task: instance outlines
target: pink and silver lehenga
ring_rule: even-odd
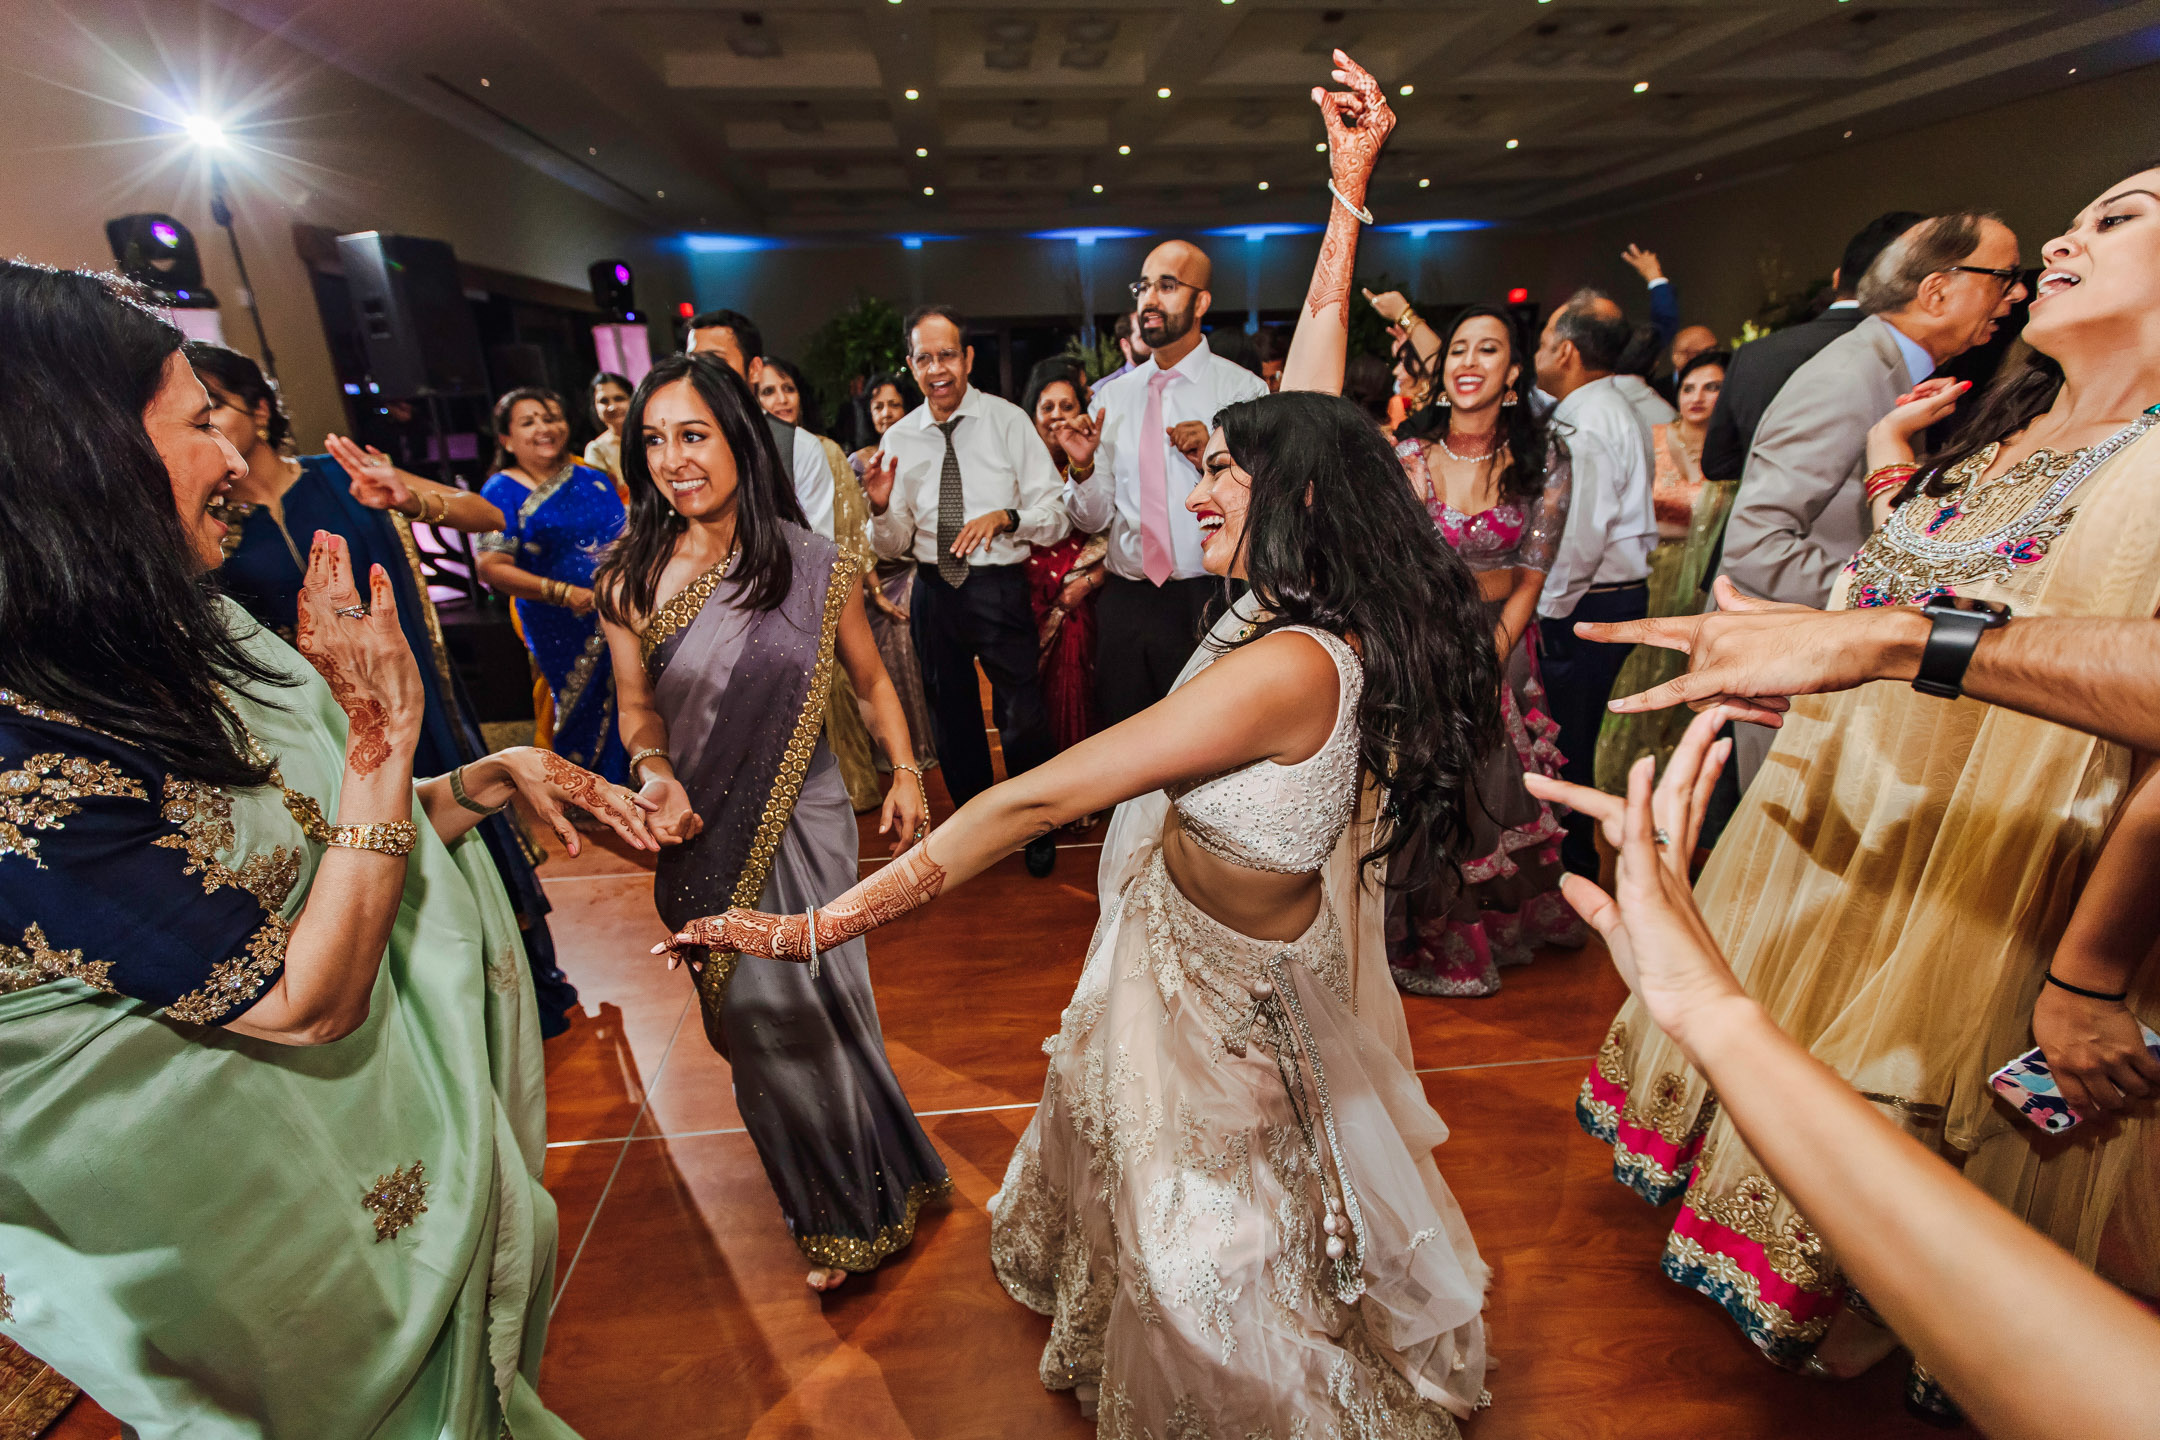
[[[1522,787],[1524,773],[1560,775],[1559,727],[1549,714],[1536,654],[1537,626],[1530,624],[1503,664],[1503,742],[1482,762],[1470,809],[1471,843],[1459,874],[1449,866],[1431,887],[1399,896],[1389,915],[1389,956],[1396,985],[1409,994],[1457,997],[1486,996],[1500,989],[1499,969],[1528,963],[1537,947],[1575,948],[1586,942],[1586,928],[1559,892],[1562,827],[1552,808]],[[1431,481],[1421,440],[1404,440],[1395,448],[1442,536],[1475,572],[1519,568],[1548,570],[1564,530],[1570,496],[1571,468],[1564,445],[1552,441],[1544,490],[1529,506],[1510,500],[1469,516],[1447,504]],[[1488,621],[1497,627],[1503,603],[1488,606]]]
[[[1431,1156],[1447,1132],[1412,1072],[1402,1007],[1382,968],[1377,886],[1358,874],[1357,658],[1337,636],[1302,629],[1335,658],[1342,686],[1336,729],[1320,753],[1298,765],[1261,764],[1119,807],[1104,850],[1101,919],[1076,993],[1051,1041],[1044,1097],[991,1203],[993,1267],[1009,1294],[1053,1321],[1040,1372],[1044,1384],[1094,1402],[1101,1437],[1394,1437],[1445,1440],[1484,1397],[1483,1295],[1489,1273]],[[1159,841],[1172,803],[1189,838],[1212,853],[1251,869],[1322,874],[1326,898],[1308,931],[1291,942],[1252,939],[1207,916],[1186,899],[1167,873]],[[1186,679],[1218,653],[1204,644]],[[1218,636],[1249,618],[1232,612]]]

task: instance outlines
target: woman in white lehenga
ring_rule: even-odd
[[[927,901],[1056,826],[1122,801],[1103,860],[1104,915],[1050,1055],[1044,1098],[991,1204],[994,1267],[1009,1293],[1054,1321],[1041,1379],[1094,1405],[1103,1437],[1441,1440],[1483,1400],[1485,1267],[1431,1155],[1447,1134],[1411,1069],[1406,1026],[1386,965],[1377,877],[1398,836],[1422,827],[1463,836],[1465,788],[1498,728],[1497,663],[1473,578],[1411,500],[1388,444],[1357,408],[1331,395],[1285,393],[1231,406],[1219,416],[1187,507],[1201,520],[1207,569],[1252,584],[1162,703],[977,798],[896,862],[824,907],[785,918],[739,910],[694,922],[670,943],[805,961]],[[1356,89],[1324,100],[1345,208],[1355,207],[1391,118],[1372,80],[1338,53],[1336,76]],[[1338,378],[1354,226],[1337,216],[1314,281],[1311,321],[1285,377]],[[1360,783],[1384,768],[1385,794]]]

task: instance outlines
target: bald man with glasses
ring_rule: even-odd
[[[1256,374],[1212,352],[1200,324],[1210,307],[1211,264],[1204,251],[1178,239],[1154,248],[1132,288],[1140,338],[1152,351],[1145,361],[1097,386],[1091,415],[1068,430],[1066,504],[1076,529],[1109,533],[1106,582],[1097,602],[1098,656],[1096,683],[1099,725],[1112,726],[1164,698],[1197,645],[1209,599],[1222,594],[1222,582],[1204,572],[1199,528],[1182,503],[1200,475],[1194,463],[1216,413],[1229,404],[1265,395],[1269,388]]]

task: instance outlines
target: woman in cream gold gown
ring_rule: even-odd
[[[2123,748],[2013,713],[1883,684],[1797,702],[1698,884],[1700,908],[1743,983],[1779,1025],[1915,1135],[1963,1163],[1965,1176],[2121,1286],[2160,1293],[2160,1232],[2147,1188],[2156,1125],[2150,1109],[2049,1139],[1992,1098],[1987,1075],[2034,1044],[2035,1007],[2088,871],[2130,789],[2133,755]],[[1846,569],[1833,608],[1918,604],[1942,595],[2007,603],[2017,615],[2151,617],[2160,607],[2160,451],[2150,434],[2160,402],[2160,169],[2113,185],[2049,245],[2025,338],[2037,354],[1995,382],[1950,448],[1918,469],[1903,502]],[[1896,1344],[1845,1285],[1834,1259],[1740,1141],[1683,1055],[1630,1002],[1613,1024],[1578,1104],[1584,1126],[1614,1146],[1615,1176],[1654,1203],[1682,1199],[1662,1265],[1669,1276],[1718,1300],[1769,1357],[1832,1375],[1857,1374]],[[2126,980],[2127,1024],[2160,1024],[2151,964]],[[1903,406],[1907,434],[1948,410],[1960,392],[1933,389]],[[1957,273],[1948,284],[2001,285],[1993,275]]]
[[[1411,1071],[1405,1026],[1385,963],[1375,876],[1394,846],[1359,819],[1363,775],[1390,765],[1390,789],[1376,801],[1380,834],[1464,833],[1464,788],[1497,728],[1497,662],[1474,580],[1417,509],[1384,438],[1353,404],[1290,388],[1325,374],[1324,342],[1292,356],[1282,393],[1228,407],[1205,445],[1203,477],[1184,503],[1200,518],[1207,569],[1253,585],[1164,701],[973,800],[922,844],[831,903],[785,917],[738,910],[692,922],[670,944],[806,961],[932,899],[1058,824],[1123,801],[1103,854],[1103,920],[1050,1054],[1044,1098],[991,1204],[993,1265],[1010,1294],[1053,1320],[1041,1379],[1095,1406],[1101,1436],[1449,1436],[1484,1396],[1483,1265],[1430,1153],[1447,1134]],[[1324,104],[1345,206],[1356,205],[1390,117],[1374,82],[1337,52],[1338,76],[1357,88]],[[1339,207],[1314,281],[1311,307],[1338,377],[1354,224]]]

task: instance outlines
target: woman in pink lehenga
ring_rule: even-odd
[[[1529,795],[1520,782],[1525,772],[1559,776],[1562,760],[1537,665],[1535,617],[1544,581],[1565,526],[1571,478],[1567,446],[1520,401],[1534,391],[1530,351],[1505,311],[1474,305],[1457,317],[1444,341],[1438,403],[1400,426],[1396,448],[1413,487],[1442,535],[1477,575],[1505,667],[1502,702],[1505,737],[1481,768],[1471,810],[1473,840],[1457,877],[1443,869],[1439,883],[1405,895],[1390,919],[1390,963],[1397,985],[1410,994],[1465,997],[1496,993],[1502,967],[1527,964],[1538,946],[1573,948],[1584,943],[1587,931],[1559,891],[1561,826],[1551,806]],[[1394,295],[1376,297],[1375,305],[1412,329],[1425,323]]]

